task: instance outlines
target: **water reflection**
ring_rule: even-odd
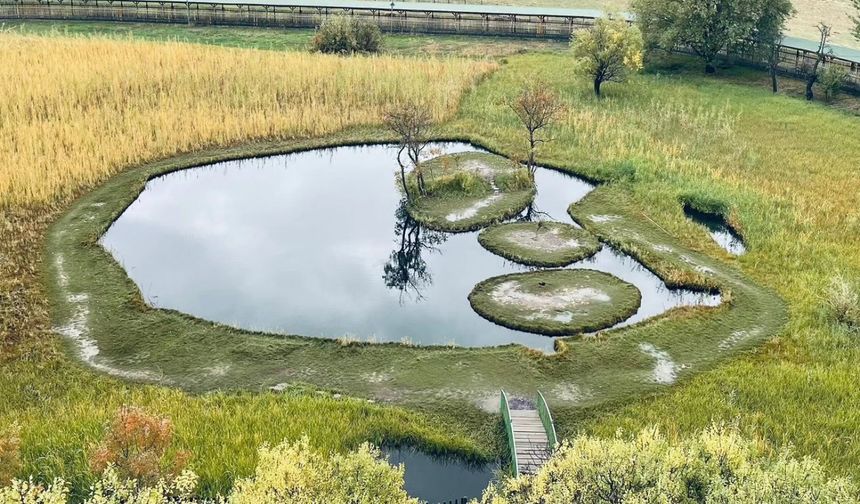
[[[395,233],[399,247],[391,252],[389,260],[383,267],[383,277],[386,286],[399,292],[401,305],[405,295],[411,295],[416,302],[422,298],[421,293],[422,288],[432,283],[432,277],[423,256],[424,253],[440,252],[438,246],[447,240],[446,234],[424,228],[420,223],[411,217],[407,210],[408,200],[402,199],[395,213],[396,218]]]
[[[684,212],[687,217],[706,228],[714,241],[728,252],[734,255],[741,255],[746,253],[746,247],[742,239],[725,221],[722,216],[716,214],[703,212],[697,210],[687,205],[684,205]]]
[[[464,497],[469,498],[478,498],[494,479],[498,468],[498,464],[471,465],[456,459],[432,457],[411,448],[390,448],[384,450],[384,455],[392,465],[404,464],[405,489],[409,495],[429,503],[447,502]]]
[[[475,233],[449,235],[428,231],[409,218],[396,184],[396,147],[380,145],[329,149],[218,164],[172,173],[150,181],[142,194],[111,227],[101,241],[135,281],[147,301],[154,306],[179,310],[205,319],[249,329],[330,338],[348,337],[374,341],[408,341],[424,345],[488,346],[515,343],[551,352],[553,338],[510,330],[485,321],[472,310],[466,298],[475,284],[492,276],[527,270],[483,250]],[[605,248],[592,259],[573,265],[607,271],[637,286],[643,292],[642,308],[628,323],[659,314],[674,306],[718,303],[720,297],[668,289],[657,277],[627,256]],[[535,174],[538,190],[531,216],[568,222],[567,207],[594,189],[590,184],[559,172],[542,169]],[[476,150],[466,143],[433,144],[432,151],[450,153]]]

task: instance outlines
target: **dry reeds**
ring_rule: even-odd
[[[179,152],[262,139],[287,139],[326,135],[348,127],[379,123],[386,104],[419,96],[430,104],[434,120],[446,119],[455,111],[464,92],[495,66],[489,61],[387,57],[347,58],[322,55],[219,48],[173,43],[164,44],[115,39],[39,37],[0,32],[0,180],[0,206],[40,204],[75,194],[81,188],[95,184],[122,168]]]

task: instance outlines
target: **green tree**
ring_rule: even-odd
[[[619,435],[609,440],[583,435],[563,444],[546,464],[534,475],[505,480],[488,490],[481,501],[485,504],[501,504],[554,503],[587,504],[650,503],[654,502],[691,503],[776,504],[788,503],[849,504],[858,502],[857,489],[850,480],[839,478],[829,478],[820,464],[810,458],[796,459],[786,449],[770,456],[762,444],[742,437],[736,429],[715,426],[685,440],[673,443],[654,429],[647,429],[630,440]]]
[[[851,17],[855,25],[853,31],[854,37],[858,40],[860,40],[860,0],[853,0],[854,7],[857,11],[857,15]]]
[[[764,3],[764,7],[753,34],[750,40],[753,45],[753,52],[766,61],[770,74],[773,94],[779,91],[778,74],[780,59],[780,54],[779,50],[783,41],[786,23],[796,12],[790,0],[770,0]]]
[[[832,31],[832,27],[822,22],[817,25],[819,32],[819,43],[816,52],[816,57],[812,63],[806,62],[801,66],[800,70],[806,83],[805,96],[808,101],[814,100],[814,86],[818,82],[822,75],[822,65],[833,50],[829,46],[829,41]]]
[[[572,39],[572,52],[577,61],[577,70],[593,79],[593,90],[599,98],[601,94],[601,85],[605,82],[623,82],[629,73],[639,71],[643,63],[643,41],[641,33],[637,27],[631,26],[623,19],[598,18],[593,27],[588,30],[580,32]]]
[[[720,53],[743,44],[753,36],[760,21],[770,9],[769,4],[780,0],[633,0],[633,7],[648,45],[669,50],[679,47],[687,47],[704,60],[706,73],[714,73],[716,69],[716,59]]]

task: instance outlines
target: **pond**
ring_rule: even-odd
[[[728,252],[736,256],[746,253],[746,247],[741,236],[729,225],[721,215],[699,211],[693,208],[688,205],[684,205],[684,212],[687,217],[706,228],[714,241]]]
[[[393,465],[403,464],[405,472],[404,476],[405,488],[409,495],[428,503],[450,502],[463,497],[477,499],[497,476],[500,467],[495,463],[476,465],[470,464],[457,459],[444,457],[434,457],[408,447],[402,448],[387,448],[383,450],[386,459]]]
[[[151,180],[136,201],[112,225],[101,241],[137,284],[145,300],[153,306],[178,310],[201,318],[246,329],[315,337],[478,347],[516,343],[549,352],[553,347],[553,338],[503,328],[481,318],[471,308],[466,298],[476,283],[496,275],[528,270],[485,251],[477,241],[477,233],[447,234],[426,230],[409,218],[396,183],[396,148],[388,144],[357,147],[341,147],[223,163],[171,173]],[[717,305],[719,295],[672,289],[630,257],[605,246],[595,257],[570,267],[603,270],[637,286],[643,295],[639,312],[621,324],[633,323],[683,305]],[[589,183],[553,170],[539,169],[536,178],[538,193],[534,206],[553,220],[571,222],[566,208],[593,189]],[[468,144],[445,143],[431,146],[438,154],[479,150]]]

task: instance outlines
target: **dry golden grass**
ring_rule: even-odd
[[[495,67],[490,61],[382,57],[350,58],[300,53],[288,53],[88,38],[39,37],[2,33],[0,37],[0,202],[0,207],[45,203],[74,194],[122,168],[179,152],[258,139],[285,139],[326,135],[348,127],[378,123],[385,104],[412,97],[421,97],[429,102],[435,119],[442,120],[455,112],[462,94]]]

